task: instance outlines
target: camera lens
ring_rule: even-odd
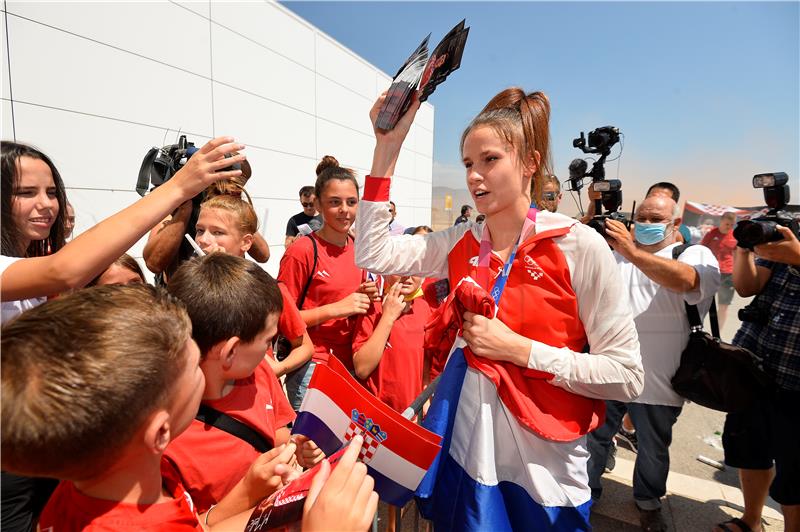
[[[589,221],[587,225],[597,231],[601,236],[606,237],[605,224],[605,218],[594,218]]]
[[[734,230],[734,236],[738,243],[741,247],[750,248],[763,243],[780,239],[780,235],[777,231],[775,222],[765,221],[746,221],[739,222]]]

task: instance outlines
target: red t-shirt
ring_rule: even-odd
[[[374,395],[398,412],[405,410],[422,390],[422,383],[424,326],[431,314],[431,308],[424,297],[419,297],[413,300],[410,311],[402,315],[394,322],[382,357],[377,367],[362,384]],[[381,302],[374,302],[368,314],[358,317],[352,351],[358,351],[372,335],[382,315]]]
[[[142,505],[95,498],[80,493],[71,481],[62,481],[49,500],[42,513],[39,522],[39,528],[44,532],[71,532],[75,531],[112,532],[123,530],[152,530],[176,532],[203,531],[197,516],[197,510],[190,495],[184,490],[178,475],[168,461],[162,458],[162,478],[165,491],[172,497],[171,501],[156,504]]]
[[[222,498],[242,479],[252,463],[261,454],[248,443],[237,437],[194,419],[188,429],[169,444],[165,454],[175,465],[186,488],[194,500],[199,512],[203,512]],[[202,401],[207,405],[224,413],[258,431],[270,442],[274,442],[276,431],[295,419],[295,415],[277,379],[265,360],[256,369],[251,377],[236,381],[233,390],[221,399]]]
[[[720,273],[725,274],[732,274],[733,268],[733,256],[737,243],[732,230],[724,234],[720,232],[716,227],[707,232],[701,241],[701,245],[708,247],[717,259],[719,265]]]
[[[311,273],[314,257],[312,238],[316,241],[318,253],[317,264],[302,309],[309,309],[337,302],[356,291],[362,282],[362,271],[355,266],[354,253],[354,245],[351,239],[343,248],[327,242],[313,233],[311,236],[298,239],[286,250],[281,261],[278,280],[284,282],[295,301],[299,298]],[[332,352],[348,369],[353,370],[352,355],[352,334],[354,317],[333,319],[309,328],[308,332],[315,346],[315,360],[326,361],[328,354]]]
[[[283,282],[278,282],[281,293],[283,302],[283,310],[279,318],[278,327],[278,332],[288,339],[292,340],[302,337],[307,329],[306,325],[302,318],[296,305],[296,301],[286,286]]]

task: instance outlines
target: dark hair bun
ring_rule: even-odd
[[[332,168],[339,167],[340,165],[337,159],[330,155],[325,155],[317,166],[316,169],[316,175],[319,176],[322,172],[328,168]]]

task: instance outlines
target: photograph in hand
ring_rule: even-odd
[[[386,99],[377,117],[376,127],[386,130],[392,130],[411,104],[415,90],[421,91],[420,101],[424,102],[445,79],[451,73],[459,68],[469,30],[465,25],[465,20],[462,20],[441,40],[429,58],[428,45],[430,34],[426,36],[417,48],[399,69],[387,93]]]

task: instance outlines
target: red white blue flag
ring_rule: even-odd
[[[409,501],[440,449],[441,437],[403,417],[371,394],[358,383],[335,357],[330,357],[327,365],[317,364],[293,427],[292,433],[301,434],[311,439],[328,455],[333,454],[358,433],[365,437],[360,456],[375,481],[375,490],[383,501],[401,507]]]

